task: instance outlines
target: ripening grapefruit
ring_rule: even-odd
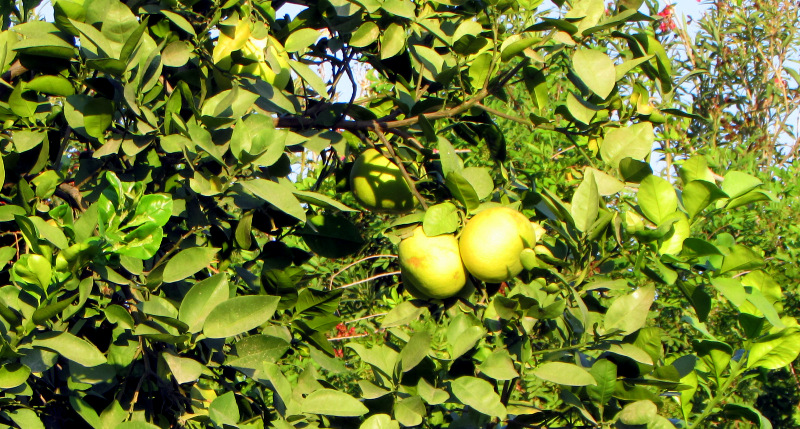
[[[421,226],[413,230],[412,236],[405,239],[399,244],[398,253],[404,285],[412,295],[425,298],[444,299],[454,296],[464,288],[466,281],[466,273],[461,258],[457,239],[451,234],[447,234],[430,237],[426,236]]]
[[[459,247],[464,265],[471,274],[484,282],[495,283],[505,282],[513,278],[523,270],[523,266],[520,256],[523,249],[535,247],[536,233],[530,221],[518,211],[505,207],[493,207],[482,211],[469,220],[463,229],[459,242]]]
[[[352,168],[350,178],[352,191],[357,200],[366,208],[372,211],[396,213],[401,213],[413,210],[416,205],[416,201],[410,187],[403,177],[399,167],[375,149],[368,149],[357,158]]]

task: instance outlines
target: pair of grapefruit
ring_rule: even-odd
[[[422,227],[415,228],[411,236],[401,241],[398,251],[402,274],[407,287],[413,294],[428,298],[443,299],[456,295],[465,286],[468,272],[478,279],[490,283],[506,282],[524,270],[521,258],[522,250],[534,248],[536,241],[536,232],[528,219],[517,211],[507,207],[498,206],[483,210],[466,223],[458,240],[453,234],[445,234],[432,237],[425,235]],[[351,186],[357,200],[364,206],[375,211],[401,213],[414,209],[416,202],[409,186],[404,180],[398,167],[374,149],[368,149],[357,159],[351,172]]]

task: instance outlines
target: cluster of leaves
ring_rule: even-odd
[[[671,62],[655,34],[657,19],[639,10],[643,2],[626,0],[608,10],[602,0],[557,2],[558,15],[539,11],[540,2],[330,0],[306,4],[294,19],[279,16],[280,1],[56,0],[53,22],[30,20],[35,2],[21,1],[2,10],[0,134],[0,264],[0,420],[23,428],[87,425],[97,428],[202,427],[529,427],[579,424],[594,427],[699,427],[712,420],[746,420],[767,428],[770,424],[751,404],[730,402],[733,386],[761,371],[785,367],[800,353],[800,331],[794,318],[783,315],[781,287],[761,271],[764,257],[729,234],[692,235],[692,226],[768,196],[760,179],[736,170],[712,172],[701,157],[685,162],[674,184],[653,174],[647,162],[663,114],[691,117],[690,113],[651,106],[651,91],[669,99],[675,89]],[[412,300],[397,283],[390,247],[413,222],[436,234],[456,232],[471,213],[499,203],[514,206],[543,225],[546,233],[528,270],[507,285],[477,284],[471,296],[433,302]],[[346,190],[348,161],[366,145],[381,148],[402,168],[421,203],[419,211],[399,220],[358,212]],[[574,181],[549,181],[507,140],[497,116],[569,140],[589,165],[574,171]],[[355,87],[354,63],[368,64],[379,78],[370,97],[337,101],[342,78]],[[518,107],[521,93],[536,105],[522,117],[488,105],[491,96]],[[525,145],[545,149],[535,139]]]

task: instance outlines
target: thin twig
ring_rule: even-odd
[[[427,203],[417,189],[414,181],[410,176],[401,160],[395,152],[392,146],[379,127],[376,121],[374,130],[388,151],[391,157],[398,166],[402,175],[406,181],[415,197],[417,198],[424,210],[428,209]]]
[[[502,118],[525,125],[532,127],[536,127],[536,124],[529,120],[524,118],[521,118],[511,115],[505,113],[490,107],[486,106],[481,103],[476,103],[476,107],[477,107],[489,113]]]
[[[336,276],[337,276],[351,267],[367,260],[379,258],[383,257],[392,258],[397,258],[397,255],[389,254],[375,254],[377,255],[372,255],[362,258],[351,263],[342,268],[338,271],[332,275],[329,284],[329,289],[333,289],[333,282]]]
[[[401,274],[401,271],[395,271],[391,272],[383,273],[376,275],[367,278],[341,286],[340,286],[335,289],[342,289],[346,288],[374,280],[378,278],[390,276],[397,275]]]
[[[384,313],[378,313],[370,315],[365,316],[348,321],[343,322],[347,324],[355,323],[356,322],[373,318],[383,316],[389,313],[385,312],[382,312]]]

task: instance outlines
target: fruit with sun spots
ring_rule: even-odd
[[[447,234],[430,237],[425,234],[422,227],[416,227],[411,236],[401,241],[399,245],[398,253],[404,286],[414,296],[425,298],[443,299],[451,297],[459,293],[464,287],[466,283],[466,273],[462,263],[457,240],[452,234]]]

